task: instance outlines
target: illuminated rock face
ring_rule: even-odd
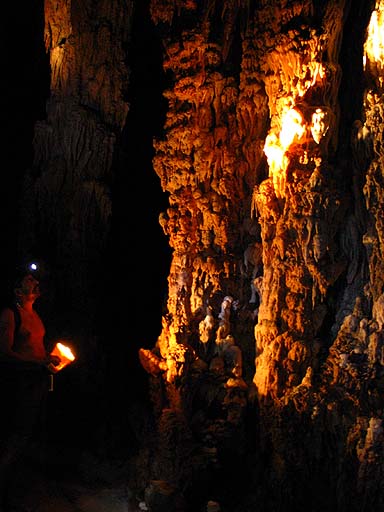
[[[383,47],[379,25],[383,16],[382,2],[306,1],[213,1],[150,0],[150,13],[164,45],[163,63],[170,85],[164,94],[168,105],[163,137],[155,141],[154,169],[169,197],[169,206],[159,219],[173,252],[166,307],[161,333],[153,349],[140,349],[139,356],[150,382],[156,428],[137,465],[146,478],[138,484],[149,503],[168,495],[168,510],[182,510],[187,502],[192,512],[217,502],[233,512],[251,510],[268,511],[383,510],[383,391],[384,387],[383,312],[384,249],[382,145],[383,107]],[[45,236],[54,231],[63,262],[86,261],[85,252],[96,241],[101,248],[110,225],[111,205],[107,186],[116,134],[122,130],[128,106],[121,93],[127,78],[124,57],[133,3],[114,0],[97,2],[46,2],[46,45],[50,55],[52,95],[47,106],[47,120],[38,124],[35,133],[36,159],[32,176],[40,228]],[[69,265],[72,276],[62,276],[84,292],[84,268]],[[91,230],[84,223],[83,210],[91,211]]]
[[[174,252],[169,278],[169,296],[161,334],[151,354],[140,351],[144,366],[151,375],[159,431],[159,449],[153,462],[153,478],[175,482],[187,497],[198,491],[201,502],[213,495],[227,502],[231,510],[244,510],[252,504],[262,511],[360,509],[362,503],[384,507],[381,490],[382,462],[383,299],[383,246],[381,141],[382,111],[382,45],[367,41],[364,72],[363,38],[375,5],[361,2],[348,17],[348,3],[328,1],[318,5],[307,2],[242,2],[208,2],[203,9],[198,2],[151,1],[151,14],[164,39],[164,67],[172,78],[172,87],[164,93],[169,103],[164,138],[155,142],[154,166],[164,190],[170,194],[169,207],[159,220]],[[233,504],[224,488],[232,484],[244,496]],[[351,40],[355,49],[352,62],[345,59]],[[372,22],[379,23],[382,7],[378,2]],[[164,463],[171,453],[176,454],[177,464]],[[364,75],[370,90],[363,90]],[[367,34],[380,34],[377,27]],[[201,484],[207,478],[209,490]],[[348,85],[356,77],[356,87]]]

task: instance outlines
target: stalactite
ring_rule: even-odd
[[[381,119],[381,65],[371,57],[365,66],[375,88],[365,93],[365,122],[348,127],[354,146],[342,155],[338,138],[343,119],[338,105],[343,63],[340,56],[349,4],[344,2],[260,2],[228,3],[222,11],[221,26],[209,26],[217,13],[217,2],[180,6],[156,0],[150,4],[154,24],[167,23],[164,45],[164,67],[172,71],[173,85],[165,95],[170,99],[164,139],[155,143],[154,167],[170,197],[170,207],[160,220],[174,250],[170,274],[166,322],[157,345],[165,357],[175,341],[196,351],[198,371],[185,372],[179,392],[192,385],[199,400],[185,400],[184,415],[198,446],[204,447],[203,429],[211,428],[213,446],[223,461],[229,454],[215,428],[219,424],[237,448],[236,455],[243,454],[244,443],[235,444],[236,435],[243,429],[245,408],[257,409],[258,439],[248,469],[258,474],[259,481],[253,480],[244,499],[263,510],[321,510],[337,506],[332,497],[318,494],[331,487],[343,509],[368,500],[374,506],[372,486],[367,486],[367,474],[378,483],[382,472],[373,443],[383,434],[375,406],[382,403],[374,389],[382,371],[380,364],[382,270],[381,266],[382,224],[380,219]],[[238,76],[227,60],[236,23],[241,23],[241,72]],[[222,407],[239,403],[239,413],[223,417],[207,414],[213,402],[202,397],[208,387]],[[350,494],[350,484],[341,475],[350,464],[357,468],[352,478],[359,482],[357,490]],[[302,472],[300,467],[315,467],[316,482]],[[366,171],[365,197],[368,216],[362,200],[363,175]],[[223,396],[223,384],[237,395]],[[349,166],[354,170],[352,180],[343,171]],[[361,21],[361,41],[366,28]],[[200,499],[209,499],[202,489]],[[183,27],[187,10],[191,15]],[[252,359],[255,345],[255,373]],[[368,248],[369,280],[366,266]],[[317,442],[304,441],[312,436]],[[326,456],[326,466],[319,463]]]

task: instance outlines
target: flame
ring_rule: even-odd
[[[70,361],[74,361],[75,359],[75,357],[72,352],[70,348],[66,346],[59,342],[56,345],[57,348],[60,354],[60,355],[64,357]]]
[[[55,346],[51,353],[51,354],[60,357],[60,363],[56,366],[51,363],[47,367],[54,373],[56,373],[62,369],[75,360],[75,357],[70,348],[66,346],[59,341]]]

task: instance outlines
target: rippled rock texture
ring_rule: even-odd
[[[152,19],[163,35],[165,68],[173,83],[165,93],[169,106],[163,139],[155,141],[154,167],[171,204],[160,220],[173,250],[168,302],[161,335],[151,354],[141,353],[144,366],[153,377],[154,401],[158,417],[158,447],[153,468],[154,477],[171,481],[187,495],[200,494],[201,501],[214,497],[230,510],[360,510],[367,506],[382,506],[382,387],[383,377],[382,288],[381,93],[382,54],[373,39],[382,15],[382,6],[359,2],[151,2]]]
[[[155,138],[153,168],[170,203],[159,219],[172,251],[167,300],[160,333],[155,346],[139,348],[139,359],[149,379],[155,425],[137,459],[137,483],[152,510],[205,510],[207,506],[232,512],[345,511],[379,510],[383,507],[384,273],[382,252],[384,248],[382,147],[384,52],[383,30],[384,2],[356,0],[304,1],[273,0],[151,0],[148,14],[162,44],[162,63],[168,84],[164,94],[167,104],[163,135]],[[136,9],[127,2],[68,2],[46,1],[46,45],[50,55],[51,87],[47,119],[36,126],[33,194],[44,208],[37,206],[40,232],[49,233],[52,222],[57,224],[57,247],[64,252],[58,259],[87,258],[92,247],[101,245],[110,226],[111,201],[108,192],[111,157],[127,115],[128,103],[121,91],[129,77],[124,52],[129,52],[129,23]],[[79,279],[69,278],[82,296],[89,285],[79,270]],[[83,211],[88,212],[87,222],[95,229],[85,229]]]

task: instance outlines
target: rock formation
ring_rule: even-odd
[[[357,510],[382,506],[382,362],[382,295],[380,170],[381,78],[382,41],[377,41],[383,6],[353,2],[223,2],[165,2],[151,1],[151,17],[163,35],[165,68],[172,78],[172,86],[165,93],[169,103],[164,138],[155,142],[154,167],[169,198],[169,208],[160,219],[173,251],[167,307],[162,332],[150,356],[158,358],[155,370],[142,363],[152,377],[159,445],[151,468],[154,479],[167,481],[200,506],[214,498],[228,510]],[[365,89],[343,90],[344,84],[355,76]],[[353,93],[360,101],[351,113],[347,102]],[[353,44],[354,62],[348,62],[347,44]],[[176,454],[177,464],[166,463],[171,454]],[[141,359],[151,358],[141,350]]]
[[[163,135],[155,137],[153,167],[170,202],[159,221],[172,249],[166,304],[160,334],[153,347],[140,347],[138,356],[149,381],[154,427],[132,464],[132,479],[151,510],[223,510],[232,512],[345,511],[380,510],[384,508],[383,477],[384,300],[382,252],[384,248],[382,147],[384,52],[383,35],[384,1],[236,0],[150,0],[148,13],[162,43],[163,66],[168,85],[164,93],[167,104]],[[51,248],[71,295],[94,313],[92,276],[100,267],[112,206],[109,192],[113,174],[113,156],[129,110],[123,91],[130,74],[125,61],[134,4],[125,1],[71,2],[46,0],[46,47],[50,54],[51,88],[46,119],[35,126],[35,165],[25,182],[26,197],[35,203],[32,227],[25,221],[23,234],[42,240],[56,233]]]

